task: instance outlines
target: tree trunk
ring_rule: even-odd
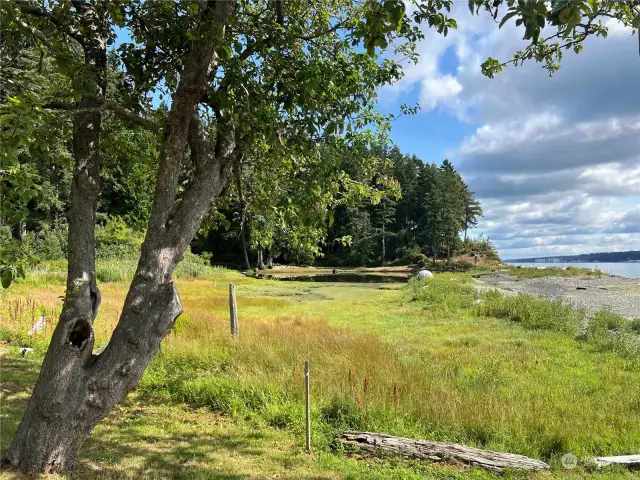
[[[21,220],[14,225],[12,229],[12,237],[21,242],[23,242],[26,234],[26,223],[22,220]]]
[[[272,253],[270,248],[268,251],[267,249],[267,254],[266,267],[269,269],[273,268],[273,258]]]
[[[101,297],[96,284],[94,247],[95,243],[95,213],[99,189],[101,112],[93,111],[75,115],[73,121],[73,138],[72,145],[75,163],[71,188],[71,200],[69,213],[67,291],[59,322],[55,329],[34,390],[7,456],[8,462],[26,472],[48,472],[66,470],[73,464],[80,446],[102,416],[95,415],[102,410],[100,389],[112,389],[108,383],[98,385],[90,375],[94,337],[92,324],[98,312]],[[95,91],[86,94],[81,101],[82,108],[100,106],[106,85],[106,49],[102,34],[101,19],[94,7],[84,2],[75,2],[81,17],[81,23],[88,33],[84,44],[86,69],[96,74],[98,81]]]
[[[242,188],[242,182],[241,178],[242,172],[241,167],[242,165],[241,160],[235,170],[236,185],[240,203],[240,222],[239,235],[244,261],[244,266],[245,270],[250,270],[251,268],[248,255],[244,227],[245,227],[246,205],[244,199]]]
[[[100,302],[100,294],[96,285],[94,245],[95,208],[99,190],[99,147],[101,114],[96,110],[79,114],[74,119],[73,149],[75,161],[69,216],[69,242],[67,292],[60,320],[54,332],[32,395],[13,442],[7,453],[7,461],[21,471],[39,473],[68,470],[75,461],[79,448],[93,429],[129,391],[135,388],[152,358],[182,310],[181,302],[171,278],[172,273],[212,202],[230,180],[233,155],[233,133],[223,123],[217,127],[216,157],[207,152],[202,125],[194,115],[198,101],[202,98],[216,63],[215,37],[211,36],[193,45],[183,62],[184,66],[165,126],[164,143],[160,155],[154,203],[138,266],[124,304],[119,322],[106,349],[99,355],[92,355],[94,341],[93,324]],[[93,3],[78,0],[73,3],[80,15],[86,41],[84,45],[86,67],[97,74],[99,79],[106,79],[106,52],[101,23]],[[180,170],[188,137],[193,158],[198,167],[179,204],[175,205]],[[202,17],[203,21],[224,26],[234,6],[234,1],[209,3]],[[99,105],[103,97],[104,82],[98,82],[98,89],[81,101],[84,108]]]
[[[336,442],[356,447],[372,454],[380,453],[387,454],[399,454],[405,457],[433,461],[442,461],[450,458],[469,465],[478,466],[496,472],[501,472],[507,468],[531,470],[542,470],[550,468],[546,463],[520,455],[476,449],[462,445],[423,440],[412,439],[376,433],[348,431],[336,437]]]
[[[383,222],[382,231],[382,256],[381,263],[384,268],[385,262],[386,251],[385,236],[385,227]]]
[[[245,234],[244,229],[244,225],[241,225],[240,232],[240,236],[241,248],[243,252],[244,266],[246,271],[251,269],[247,248]]]
[[[262,247],[258,247],[257,252],[257,260],[256,265],[257,269],[261,270],[265,268],[263,256],[263,252]]]

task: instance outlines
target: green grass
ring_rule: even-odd
[[[480,304],[467,274],[441,274],[431,281],[389,286],[303,283],[253,280],[230,272],[225,279],[177,281],[185,312],[148,369],[133,400],[144,407],[122,407],[98,428],[92,438],[97,441],[109,433],[109,447],[83,450],[82,460],[105,472],[131,470],[133,476],[143,473],[178,477],[266,478],[271,473],[294,478],[494,478],[486,472],[398,460],[355,460],[333,450],[332,436],[347,428],[365,429],[412,437],[457,442],[479,447],[523,454],[551,462],[553,472],[540,478],[640,478],[637,473],[610,470],[595,474],[586,467],[567,472],[558,461],[568,451],[580,456],[640,453],[640,359],[631,352],[609,345],[612,318],[599,319],[584,339],[575,332],[582,317],[566,306],[527,297],[504,298],[489,292]],[[96,324],[97,345],[107,340],[127,288],[122,282],[102,286],[103,308]],[[176,454],[167,438],[178,429],[191,438],[198,471],[164,463],[148,448],[157,442],[172,460]],[[301,455],[304,427],[302,362],[311,360],[313,441],[314,456]],[[240,340],[234,342],[228,335],[227,281],[235,282],[240,316]],[[15,303],[21,294],[39,299],[50,308],[62,286],[19,290],[3,299]],[[262,451],[258,454],[241,453],[229,466],[224,459],[226,438],[237,438],[239,452],[247,443]],[[0,338],[13,341],[6,332],[29,329],[28,309],[6,324]],[[195,425],[179,425],[183,412],[193,412]],[[253,429],[261,435],[253,442],[242,433]],[[218,441],[208,445],[205,440],[209,430]],[[394,385],[398,391],[397,420],[394,409]],[[189,456],[189,446],[179,443],[181,455]],[[636,335],[630,323],[624,334]],[[597,331],[607,341],[595,340]],[[43,353],[44,340],[35,353]],[[510,473],[506,478],[523,478]]]
[[[508,273],[512,274],[524,279],[536,278],[552,276],[566,277],[579,276],[588,276],[598,278],[603,276],[606,274],[601,270],[597,269],[569,267],[563,268],[545,268],[539,269],[535,267],[516,267],[510,266],[508,269]]]

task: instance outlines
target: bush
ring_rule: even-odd
[[[65,259],[67,254],[67,248],[68,226],[65,224],[60,224],[53,228],[46,226],[39,232],[27,232],[24,239],[24,245],[26,250],[30,256],[43,260],[54,260]]]
[[[357,430],[361,430],[365,428],[365,420],[364,413],[359,409],[354,400],[334,397],[328,404],[322,407],[321,412],[321,421],[338,429],[343,430],[353,429]]]
[[[640,318],[637,318],[631,321],[631,327],[630,327],[633,332],[640,335]]]
[[[119,217],[107,217],[105,222],[96,226],[96,258],[103,258],[136,257],[139,253],[143,235],[136,232],[127,226],[123,219]]]

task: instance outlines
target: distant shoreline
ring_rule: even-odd
[[[528,260],[529,261],[515,260],[504,260],[503,263],[510,264],[524,264],[524,263],[533,265],[538,264],[548,264],[546,265],[555,264],[569,264],[582,263],[586,264],[609,263],[640,263],[640,260],[609,261],[604,260],[602,261],[580,261],[578,260],[574,261],[544,262],[540,261],[540,262]]]

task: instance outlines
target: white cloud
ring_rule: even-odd
[[[423,80],[420,98],[420,105],[425,110],[433,110],[441,101],[455,99],[463,88],[457,79],[448,74],[440,77],[430,77]]]
[[[521,33],[511,21],[501,29],[486,15],[471,17],[464,2],[454,2],[453,14],[460,27],[443,39],[427,29],[426,40],[419,45],[420,62],[407,68],[405,77],[383,94],[399,97],[417,91],[423,111],[416,119],[434,109],[440,109],[461,121],[478,126],[473,134],[460,140],[459,146],[447,154],[483,202],[485,216],[478,228],[492,236],[505,256],[524,256],[640,248],[640,205],[640,169],[640,95],[636,94],[640,80],[640,62],[637,57],[637,39],[628,35],[632,32],[611,19],[606,22],[610,34],[607,39],[589,39],[580,55],[566,51],[561,70],[552,77],[533,61],[519,67],[508,67],[493,80],[481,75],[480,64],[489,56],[505,61],[524,44]],[[457,63],[456,71],[443,71],[444,55],[454,55]]]

